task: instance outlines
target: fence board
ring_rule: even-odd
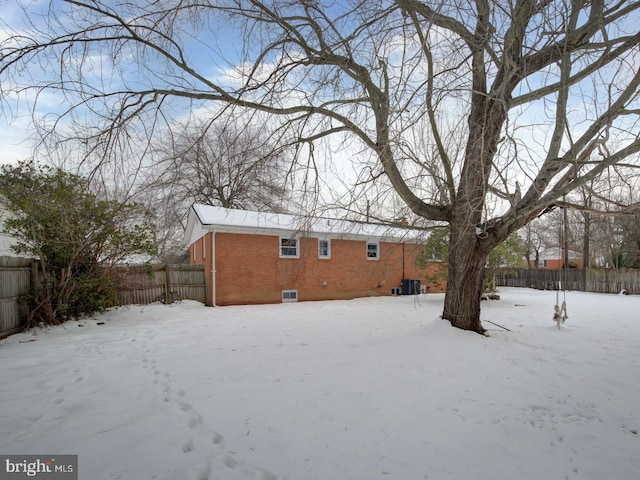
[[[206,303],[206,282],[204,272],[204,266],[200,265],[167,265],[166,275],[167,273],[169,291],[173,300],[191,299]]]
[[[29,293],[31,282],[32,260],[18,257],[0,257],[0,338],[21,330],[22,320],[26,315],[26,309],[18,303],[18,296]]]

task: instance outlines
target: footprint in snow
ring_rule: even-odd
[[[192,452],[195,448],[194,444],[193,444],[192,440],[188,440],[183,446],[182,448],[182,452],[184,453],[188,453]]]
[[[230,455],[226,455],[223,461],[223,464],[229,468],[235,468],[238,464],[237,460],[236,460],[232,457]]]
[[[278,480],[277,476],[271,472],[265,469],[260,469],[260,480]]]
[[[224,440],[224,437],[219,433],[215,431],[213,433],[212,439],[212,443],[216,445],[220,445],[223,444]]]
[[[196,480],[211,480],[211,466],[208,462],[201,470],[197,475]]]

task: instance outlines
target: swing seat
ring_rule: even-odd
[[[566,309],[566,302],[565,300],[560,308],[557,303],[554,307],[554,311],[553,320],[557,325],[559,329],[562,323],[563,324],[568,317]]]

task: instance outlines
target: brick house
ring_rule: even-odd
[[[544,250],[540,255],[537,264],[535,260],[531,260],[529,264],[530,268],[535,268],[553,270],[557,270],[563,268],[564,262],[564,249],[557,247],[552,247]],[[583,268],[583,258],[581,253],[569,250],[568,254],[570,266],[577,268]]]
[[[323,218],[306,218],[289,215],[236,210],[196,204],[190,210],[185,234],[190,250],[190,263],[205,265],[209,305],[258,304],[314,300],[341,299],[404,293],[444,291],[446,276],[442,262],[431,262],[420,268],[415,264],[422,247],[420,236],[408,229]]]

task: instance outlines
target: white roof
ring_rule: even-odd
[[[311,237],[329,237],[351,239],[367,239],[383,241],[404,241],[410,243],[418,243],[426,237],[425,232],[379,224],[343,220],[319,217],[239,210],[199,204],[194,204],[191,208],[185,234],[185,239],[190,245],[209,231],[234,233],[280,235],[295,235]]]
[[[551,247],[546,249],[541,253],[540,258],[542,260],[549,260],[564,259],[564,249],[557,247]],[[570,250],[568,252],[570,260],[577,260],[582,259],[582,253],[577,252]]]
[[[0,204],[0,256],[19,257],[29,258],[29,256],[22,254],[16,254],[11,247],[17,243],[17,240],[8,234],[3,232],[4,228],[4,221],[10,217],[10,213]]]

